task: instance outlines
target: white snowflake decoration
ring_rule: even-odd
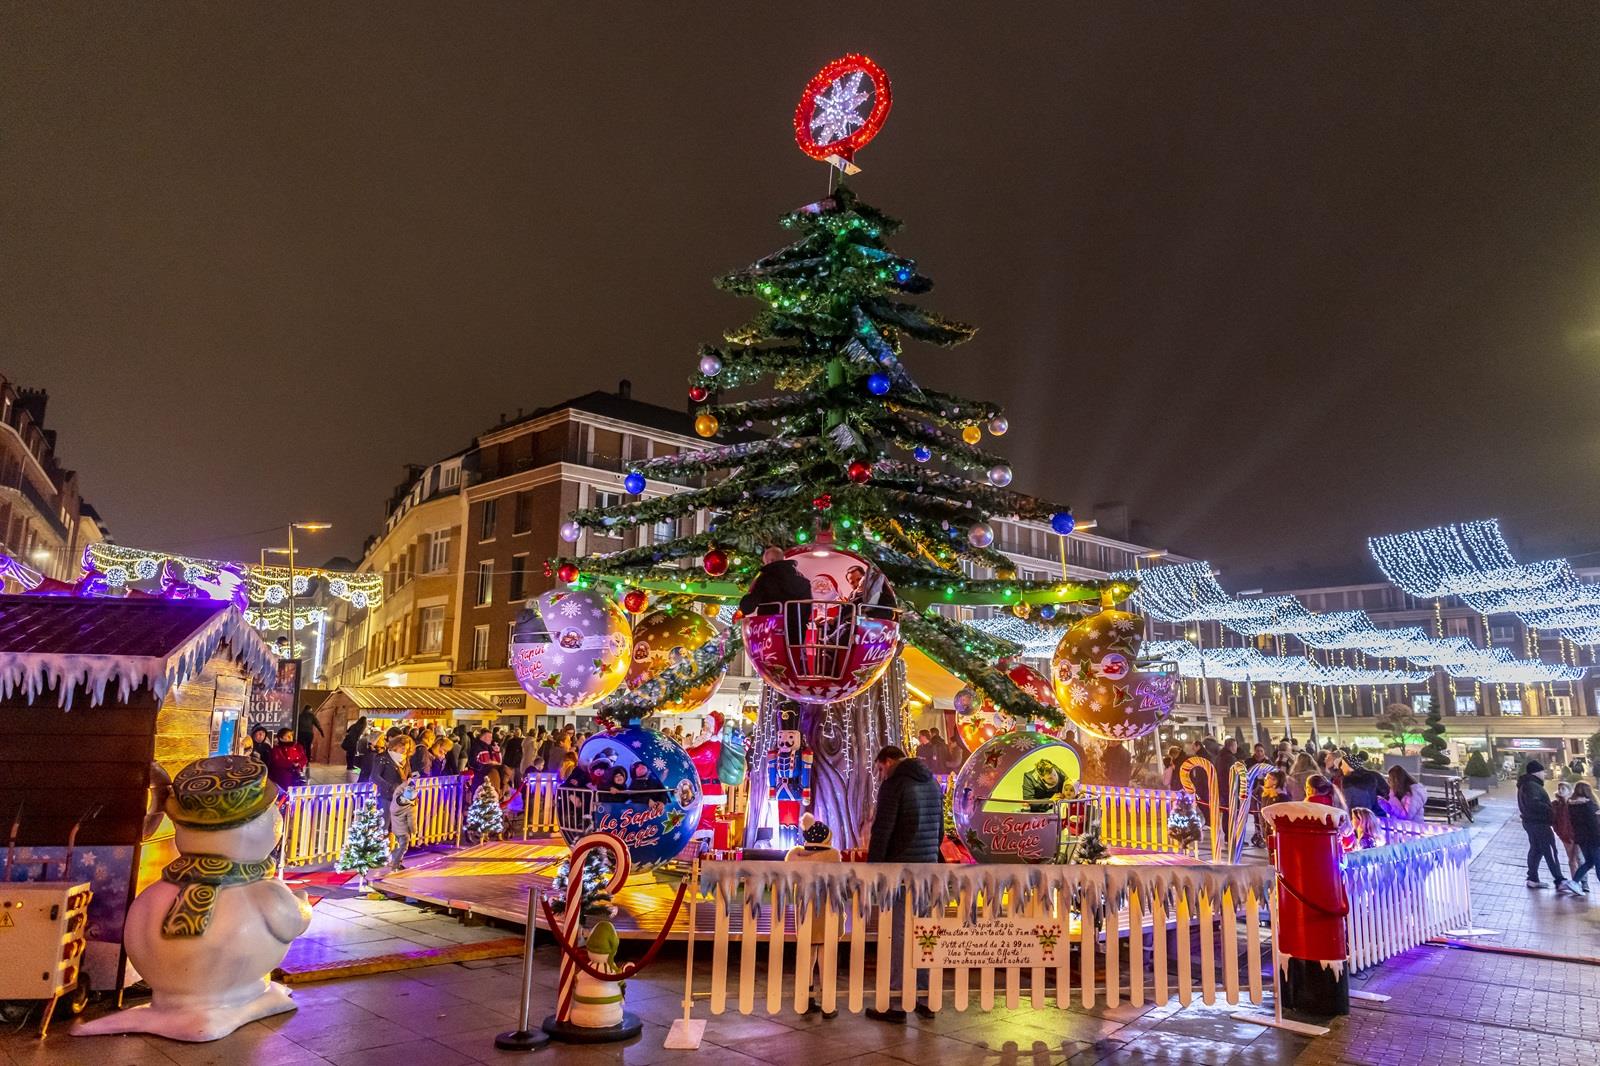
[[[329,581],[328,589],[331,594],[337,597],[342,598],[346,596],[349,592],[348,582],[341,578],[334,578]]]
[[[651,762],[651,766],[656,770],[658,774],[665,774],[668,769],[668,764],[664,757],[658,755]]]
[[[860,111],[861,105],[872,98],[872,91],[862,91],[861,84],[864,74],[860,71],[852,71],[829,84],[826,90],[815,97],[810,124],[812,136],[819,145],[827,145],[844,139],[864,125],[868,116]]]
[[[105,573],[105,578],[108,584],[112,586],[122,586],[127,584],[129,576],[126,568],[119,566],[111,566]]]
[[[153,559],[143,558],[138,560],[135,566],[136,571],[140,579],[149,579],[155,577],[158,569],[157,565]]]
[[[576,618],[582,611],[584,605],[574,598],[567,598],[562,601],[559,607],[559,612],[563,617],[570,618]]]

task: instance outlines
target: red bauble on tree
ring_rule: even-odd
[[[574,584],[578,580],[580,572],[578,567],[571,563],[564,563],[557,568],[556,575],[559,581],[568,585]]]
[[[813,499],[813,506],[819,510],[826,510],[830,509],[832,505],[831,494],[823,493]]]
[[[644,611],[648,605],[648,595],[640,589],[631,589],[624,596],[622,602],[625,609],[631,613],[638,614]]]
[[[703,567],[708,576],[719,577],[727,572],[729,564],[729,556],[725,551],[719,548],[712,548],[703,556]]]
[[[872,473],[870,465],[860,459],[851,462],[847,468],[847,475],[849,480],[857,484],[863,484],[870,480]]]
[[[695,403],[703,403],[708,397],[709,393],[706,388],[697,385],[690,388],[688,395],[690,400]]]

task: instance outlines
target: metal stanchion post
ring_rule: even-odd
[[[540,1028],[531,1026],[531,1003],[533,992],[534,949],[536,933],[537,891],[530,887],[526,920],[526,930],[523,960],[523,981],[519,1009],[517,1030],[498,1034],[494,1040],[495,1047],[504,1050],[532,1051],[541,1048],[549,1042],[550,1037]]]

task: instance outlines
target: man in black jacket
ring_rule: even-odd
[[[932,773],[920,760],[907,757],[902,749],[889,745],[878,753],[874,763],[880,780],[867,857],[869,862],[936,863],[940,861],[939,847],[943,836],[943,795]],[[893,906],[890,989],[898,993],[903,979],[904,934],[906,901],[902,892]],[[885,1011],[867,1009],[867,1016],[876,1020],[904,1023],[906,1012],[896,1008]],[[917,970],[918,989],[926,988],[927,971]],[[920,1016],[931,1017],[932,1011],[920,1002],[916,1008]]]
[[[1519,813],[1529,840],[1527,859],[1527,884],[1531,889],[1548,887],[1538,880],[1538,866],[1541,859],[1547,863],[1558,893],[1577,892],[1571,882],[1563,878],[1556,852],[1556,841],[1553,830],[1553,810],[1544,782],[1546,771],[1538,760],[1530,760],[1517,783],[1517,801]]]

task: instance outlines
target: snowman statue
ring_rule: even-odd
[[[573,1004],[570,1015],[570,1025],[587,1029],[611,1029],[622,1025],[624,1020],[624,994],[621,982],[600,980],[579,969],[573,989]],[[591,967],[609,973],[615,973],[614,957],[619,945],[619,937],[610,921],[600,921],[589,934],[584,949]]]
[[[152,989],[152,1002],[78,1025],[73,1031],[77,1037],[139,1031],[186,1041],[216,1040],[252,1021],[296,1009],[285,986],[268,978],[285,957],[289,944],[307,929],[312,913],[305,895],[274,879],[270,858],[281,833],[277,786],[268,780],[261,762],[246,756],[218,756],[191,763],[174,777],[165,810],[174,824],[179,857],[165,867],[159,880],[142,891],[129,907],[124,926],[124,945],[130,962]]]

